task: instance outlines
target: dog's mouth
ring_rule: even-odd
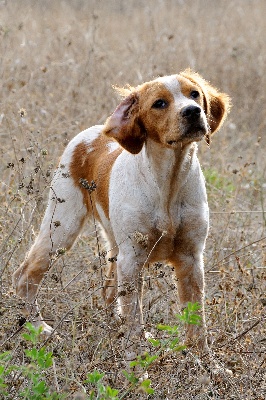
[[[208,131],[205,126],[202,125],[190,127],[184,129],[182,133],[177,139],[173,139],[167,140],[167,145],[168,145],[174,148],[174,146],[175,148],[178,144],[186,142],[185,143],[200,141],[207,135]]]
[[[167,144],[171,146],[176,144],[179,142],[175,140],[170,140],[166,142],[168,143]]]

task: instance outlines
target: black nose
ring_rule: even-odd
[[[181,116],[191,121],[197,120],[199,117],[201,113],[201,108],[197,106],[192,105],[184,107],[181,111]]]

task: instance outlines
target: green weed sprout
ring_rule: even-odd
[[[117,396],[119,391],[115,389],[113,389],[109,386],[105,386],[102,382],[102,378],[104,377],[104,373],[100,373],[96,370],[92,371],[94,372],[87,374],[87,378],[84,382],[84,383],[88,383],[96,387],[92,390],[91,391],[89,395],[89,400],[118,400]]]
[[[12,357],[9,351],[1,354],[0,355],[0,394],[8,398],[7,385],[6,380],[11,373],[15,373],[15,371],[27,381],[27,387],[21,389],[17,394],[18,398],[25,400],[61,400],[66,397],[62,394],[58,394],[50,389],[45,378],[45,372],[53,365],[53,359],[52,352],[48,352],[45,347],[37,348],[37,344],[39,340],[42,331],[42,327],[36,328],[29,322],[24,325],[29,332],[21,335],[24,339],[32,344],[32,348],[24,350],[25,355],[30,361],[30,363],[26,365],[11,365],[7,366]]]

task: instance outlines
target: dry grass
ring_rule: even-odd
[[[265,79],[266,51],[265,47],[266,27],[265,21],[266,5],[265,0],[214,0],[86,1],[7,1],[0,1],[0,74],[1,78],[0,113],[1,162],[0,167],[0,253],[1,265],[0,314],[1,318],[0,335],[3,350],[11,349],[17,362],[24,362],[21,355],[24,344],[18,335],[21,304],[12,292],[11,274],[19,266],[35,237],[44,211],[51,173],[67,142],[82,129],[105,120],[118,103],[111,85],[137,84],[158,75],[175,73],[190,66],[231,96],[234,106],[226,124],[214,139],[210,150],[203,143],[200,147],[200,159],[206,175],[211,213],[211,228],[205,256],[206,274],[206,306],[208,330],[214,355],[221,365],[232,370],[232,375],[209,373],[207,359],[197,363],[193,355],[166,355],[151,368],[150,375],[155,392],[153,399],[264,399],[266,387],[265,376],[265,344],[266,216],[265,211],[266,181],[265,174],[266,84]],[[100,296],[100,272],[95,235],[89,226],[67,257],[62,257],[45,279],[40,294],[40,303],[50,305],[43,312],[56,328],[62,339],[53,338],[49,343],[55,354],[55,370],[60,390],[68,392],[71,399],[80,390],[86,373],[94,368],[106,372],[110,385],[121,389],[123,385],[120,378],[119,328],[111,323]],[[144,307],[147,326],[152,330],[157,322],[172,323],[178,307],[170,269],[150,266],[147,272]],[[133,393],[127,398],[145,398],[144,394]],[[11,397],[14,381],[10,386]]]

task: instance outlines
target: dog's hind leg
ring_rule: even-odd
[[[38,308],[37,302],[38,286],[45,274],[57,258],[72,246],[82,227],[87,216],[87,208],[83,201],[83,195],[81,189],[75,185],[71,177],[63,174],[59,167],[55,174],[50,191],[48,204],[45,215],[42,222],[38,236],[21,266],[17,269],[13,275],[13,283],[16,289],[17,294],[26,300],[26,308],[25,312],[36,327],[43,326],[43,333],[49,334],[52,332],[52,328],[44,322]]]

